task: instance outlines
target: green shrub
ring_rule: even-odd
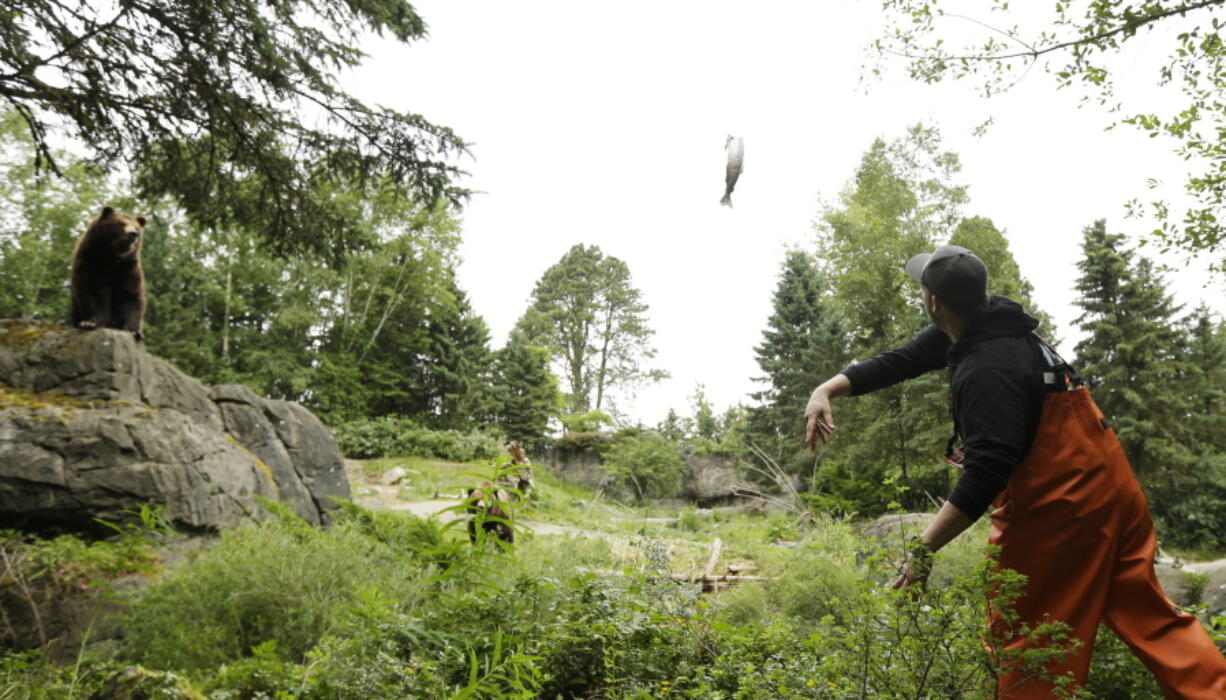
[[[582,414],[574,413],[558,416],[565,433],[587,433],[600,431],[604,427],[612,426],[614,422],[611,416],[599,410],[594,410]]]
[[[1097,634],[1089,676],[1086,687],[1087,696],[1099,700],[1160,700],[1164,697],[1154,678],[1124,643],[1105,626],[1101,626]]]
[[[320,639],[344,625],[366,591],[373,590],[410,605],[424,594],[422,581],[430,569],[396,538],[390,536],[384,541],[369,534],[375,526],[350,519],[324,531],[284,516],[224,534],[219,542],[192,561],[168,573],[162,580],[144,591],[132,604],[125,637],[127,655],[157,668],[196,670],[236,661],[250,655],[257,646],[274,640],[278,658],[298,662]]]
[[[645,433],[632,437],[628,437],[615,445],[609,453],[603,466],[608,474],[632,489],[639,499],[675,496],[680,489],[686,469],[686,463],[680,448],[673,442],[655,433]]]
[[[43,646],[65,642],[64,635],[54,639],[48,622],[67,614],[92,614],[110,593],[110,582],[118,577],[131,574],[153,574],[161,564],[156,548],[159,536],[168,534],[162,509],[147,506],[129,513],[129,518],[119,524],[96,521],[113,532],[111,539],[90,541],[71,534],[45,539],[12,530],[0,530],[0,596],[4,601],[3,613],[0,617],[0,640],[20,648],[33,640]]]
[[[689,532],[698,532],[704,529],[705,524],[703,517],[699,515],[695,509],[691,507],[687,507],[681,511],[677,518],[675,526],[681,530]]]
[[[419,426],[410,418],[398,416],[384,416],[377,418],[351,421],[337,426],[333,432],[342,453],[352,458],[365,459],[395,456],[420,456],[458,462],[493,459],[504,453],[502,443],[497,437],[476,431],[466,433],[452,430],[433,430]]]

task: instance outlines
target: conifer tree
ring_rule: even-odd
[[[1147,479],[1154,479],[1188,464],[1186,417],[1189,409],[1179,379],[1185,374],[1184,341],[1176,325],[1177,308],[1150,261],[1143,259],[1134,262],[1135,254],[1125,247],[1122,235],[1108,233],[1101,219],[1084,230],[1083,257],[1078,266],[1082,274],[1076,286],[1083,314],[1076,320],[1087,335],[1075,348],[1078,367],[1118,435],[1138,474]]]
[[[509,439],[530,442],[538,441],[547,434],[549,420],[559,412],[561,400],[556,377],[549,370],[550,357],[546,349],[531,345],[522,332],[513,331],[505,347],[496,353],[494,391],[495,421]]]
[[[432,358],[431,377],[432,399],[436,425],[443,428],[466,430],[487,424],[492,416],[491,392],[493,357],[489,345],[489,332],[485,321],[474,312],[465,293],[452,280],[451,286],[454,302],[440,318],[430,320],[426,325],[431,337]]]
[[[1212,314],[1203,302],[1188,319],[1186,331],[1188,342],[1186,394],[1190,408],[1189,419],[1198,445],[1219,453],[1226,453],[1226,325]]]
[[[1205,362],[1210,368],[1216,352],[1210,336],[1200,348],[1175,319],[1180,308],[1174,304],[1153,264],[1126,247],[1121,235],[1107,233],[1104,221],[1098,221],[1084,230],[1083,258],[1079,263],[1078,304],[1084,311],[1077,321],[1087,337],[1076,346],[1077,365],[1123,447],[1148,495],[1163,543],[1178,546],[1218,546],[1226,537],[1226,468],[1220,453],[1199,439],[1198,421],[1192,418],[1200,402],[1215,400],[1192,361]]]
[[[787,251],[773,299],[773,312],[763,333],[763,340],[755,349],[757,363],[764,375],[755,379],[768,385],[751,396],[759,405],[751,409],[749,417],[749,439],[787,469],[796,472],[813,463],[813,459],[805,456],[802,441],[805,426],[803,412],[809,395],[817,385],[846,366],[845,331],[831,300],[829,281],[819,270],[813,256],[798,250]]]

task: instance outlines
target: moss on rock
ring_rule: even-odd
[[[56,392],[35,392],[25,389],[12,387],[0,382],[0,410],[13,409],[24,409],[34,411],[57,409],[61,411],[69,411],[94,407],[105,404],[105,401],[95,399],[87,402]]]
[[[24,351],[33,346],[36,341],[48,332],[68,330],[64,325],[51,322],[22,319],[0,319],[0,346],[19,351]]]

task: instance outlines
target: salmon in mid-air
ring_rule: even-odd
[[[728,135],[725,143],[726,159],[726,187],[724,195],[720,202],[723,205],[732,207],[731,194],[742,171],[744,154],[743,138]]]

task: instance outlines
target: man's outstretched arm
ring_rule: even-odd
[[[853,364],[815,389],[806,408],[807,430],[805,440],[810,449],[814,449],[819,438],[824,444],[834,429],[834,425],[830,401],[834,398],[868,393],[945,366],[950,339],[933,324],[903,346],[880,354],[861,363]]]

